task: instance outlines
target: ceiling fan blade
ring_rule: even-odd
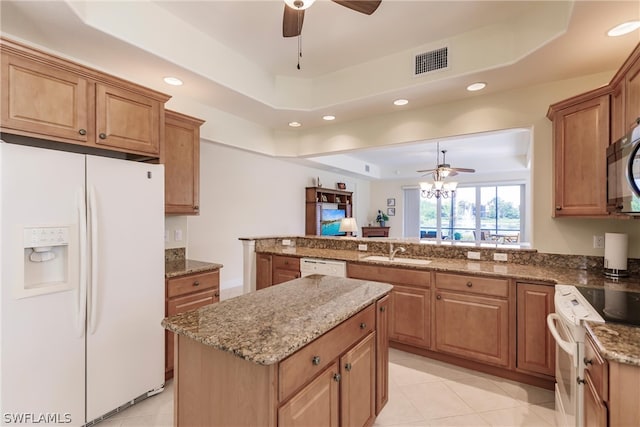
[[[283,37],[292,37],[299,36],[301,32],[302,26],[304,19],[304,10],[297,10],[290,7],[285,4],[283,19]]]
[[[371,1],[365,0],[331,0],[343,6],[358,12],[369,15],[373,14],[381,3],[381,0],[375,0]]]
[[[474,173],[475,171],[475,169],[469,168],[451,168],[452,171],[463,172]]]
[[[436,169],[430,169],[426,170],[421,170],[415,171],[419,173],[424,173],[426,174],[431,173],[436,171]]]

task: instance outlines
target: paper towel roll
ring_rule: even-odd
[[[607,269],[616,270],[627,270],[628,239],[628,235],[623,233],[605,233],[604,267]]]

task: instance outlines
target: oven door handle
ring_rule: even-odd
[[[547,317],[547,323],[549,330],[554,338],[556,342],[566,353],[570,354],[574,362],[574,366],[577,366],[576,359],[576,352],[577,346],[573,343],[563,340],[560,335],[556,327],[555,321],[561,322],[562,320],[557,313],[550,313]]]

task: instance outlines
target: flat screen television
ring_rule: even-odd
[[[345,210],[341,209],[322,209],[321,230],[321,235],[328,236],[343,236],[347,234],[344,232],[340,232],[339,229],[340,223],[342,218],[345,218],[346,214]]]

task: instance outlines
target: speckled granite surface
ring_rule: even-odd
[[[185,248],[178,248],[174,249],[165,249],[165,278],[170,278],[194,273],[210,271],[216,270],[222,268],[222,264],[185,259]]]
[[[613,323],[600,324],[587,322],[587,330],[594,339],[599,352],[605,359],[621,363],[640,366],[640,327],[636,327]]]
[[[164,319],[161,324],[168,330],[185,335],[203,344],[225,351],[252,362],[265,365],[277,363],[389,292],[393,288],[389,284],[328,276],[312,275],[214,304]]]

